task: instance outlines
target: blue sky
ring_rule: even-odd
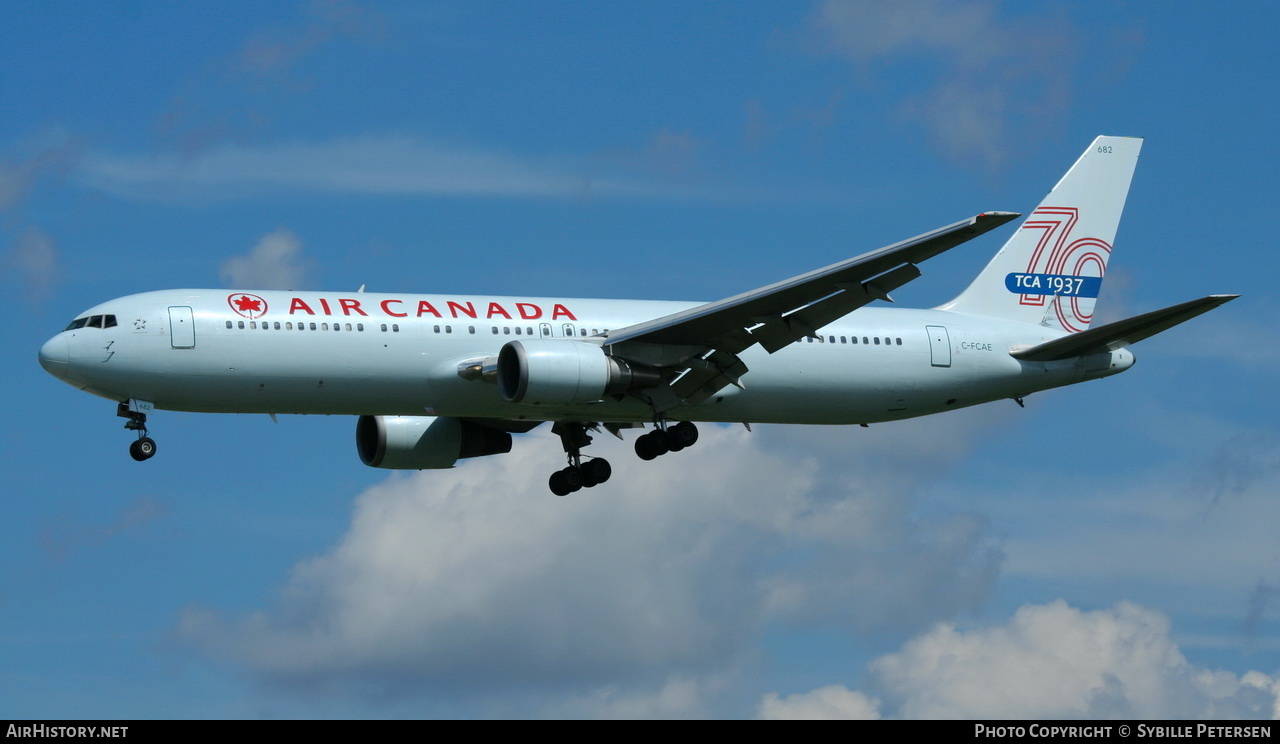
[[[11,423],[0,461],[7,476],[0,532],[0,717],[882,717],[1277,716],[1280,712],[1280,438],[1271,206],[1277,199],[1275,4],[1022,3],[913,1],[894,3],[163,3],[5,4],[0,17],[0,245]],[[709,427],[695,452],[642,464],[618,441],[598,444],[618,470],[607,489],[569,500],[549,497],[542,476],[560,450],[544,431],[520,438],[513,453],[440,472],[389,474],[358,463],[350,418],[156,414],[157,458],[135,464],[111,403],[76,393],[38,368],[36,350],[82,310],[111,297],[158,288],[242,285],[355,290],[712,300],[775,281],[989,209],[1029,211],[1097,133],[1147,138],[1098,308],[1110,320],[1218,292],[1243,298],[1137,348],[1136,368],[1112,379],[944,416],[864,429]],[[955,295],[999,247],[1007,230],[939,257],[895,297],[906,306],[935,306]]]

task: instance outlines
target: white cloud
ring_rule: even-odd
[[[1127,581],[1147,588],[1178,587],[1162,601],[1163,610],[1213,616],[1240,626],[1252,612],[1260,618],[1272,609],[1268,603],[1249,605],[1260,579],[1274,580],[1279,554],[1273,528],[1280,518],[1280,503],[1275,498],[1275,482],[1280,473],[1280,439],[1273,431],[1229,429],[1222,425],[1190,423],[1175,410],[1153,413],[1144,411],[1140,417],[1153,431],[1170,430],[1189,453],[1182,463],[1155,462],[1101,482],[1094,473],[1047,476],[1057,483],[1039,493],[1039,499],[989,500],[997,520],[1006,525],[1017,524],[1017,536],[1006,543],[1005,577],[1072,582],[1082,587],[1114,581],[1119,565]],[[1187,430],[1197,430],[1198,437],[1186,442]]]
[[[465,463],[455,470],[397,475],[359,495],[350,530],[333,552],[298,565],[273,608],[233,620],[204,608],[188,608],[180,622],[180,635],[210,653],[279,683],[393,692],[447,686],[450,695],[491,694],[514,689],[565,689],[577,703],[574,715],[697,715],[710,680],[754,653],[767,623],[808,622],[884,633],[925,626],[979,603],[989,589],[999,559],[983,529],[963,517],[920,520],[910,512],[914,476],[879,475],[865,480],[897,487],[867,488],[847,475],[899,469],[893,458],[881,458],[861,430],[827,429],[827,439],[845,443],[842,459],[792,458],[782,429],[752,435],[742,429],[705,426],[697,448],[645,464],[610,440],[593,446],[616,467],[610,483],[560,500],[548,494],[543,476],[559,458],[558,443],[543,432],[523,436],[512,454]],[[973,421],[957,418],[955,430],[973,429]],[[836,587],[840,575],[854,577],[849,587]]]
[[[100,153],[86,158],[77,174],[87,186],[125,198],[146,200],[213,199],[245,198],[267,191],[292,191],[382,195],[461,196],[575,197],[588,193],[598,195],[655,195],[659,189],[645,184],[591,176],[587,167],[484,149],[431,143],[403,136],[368,136],[317,143],[281,143],[258,146],[225,145],[184,156],[129,157]]]
[[[1276,716],[1280,681],[1257,671],[1241,676],[1189,664],[1170,636],[1170,624],[1165,615],[1124,601],[1109,610],[1086,612],[1058,602],[1021,607],[1008,624],[963,632],[946,624],[906,644],[903,649],[873,662],[871,687],[903,718],[1227,718]]]
[[[166,516],[167,508],[163,503],[149,497],[138,497],[122,508],[117,516],[105,523],[95,523],[80,519],[62,519],[42,526],[38,533],[40,542],[46,554],[55,561],[61,561],[80,551],[101,545],[119,536],[140,531],[152,525]]]
[[[900,53],[917,53],[923,51],[943,51],[968,65],[981,65],[986,58],[999,53],[995,30],[999,21],[995,2],[948,2],[944,0],[904,0],[889,5],[871,0],[823,0],[817,10],[817,23],[829,33],[828,42],[834,50],[852,58],[869,60]]]
[[[42,297],[47,294],[57,280],[60,273],[55,241],[48,233],[37,227],[28,227],[21,232],[13,242],[8,255],[9,263],[16,271],[17,277],[21,279],[23,288],[29,296]]]
[[[248,254],[227,259],[220,268],[220,274],[229,287],[238,288],[283,289],[300,289],[306,286],[306,267],[301,258],[301,243],[294,233],[284,228],[279,228],[261,238]]]
[[[964,631],[946,623],[908,642],[901,650],[881,657],[870,664],[869,692],[853,691],[839,684],[781,698],[772,692],[761,700],[759,714],[768,718],[831,718],[874,717],[884,713],[907,719],[1197,719],[1280,718],[1280,679],[1257,671],[1237,675],[1190,664],[1171,638],[1169,619],[1159,613],[1125,601],[1108,610],[1080,611],[1060,600],[1048,604],[1022,606],[1007,624]]]
[[[85,187],[130,200],[184,203],[259,198],[291,193],[423,197],[504,197],[550,199],[622,198],[715,201],[769,201],[832,198],[828,193],[718,182],[695,172],[702,143],[688,133],[664,129],[636,148],[589,153],[527,154],[495,148],[439,142],[401,135],[370,135],[319,142],[281,142],[253,145],[226,143],[210,146],[202,136],[183,146],[181,154],[133,155],[98,152],[84,156],[73,175]],[[215,133],[206,138],[216,142],[222,135]]]
[[[23,201],[41,180],[57,180],[76,164],[81,148],[80,142],[62,129],[54,128],[38,132],[7,152],[0,154],[0,210],[19,210]]]
[[[677,675],[669,679],[654,692],[622,689],[612,685],[594,690],[587,694],[570,698],[566,703],[553,705],[552,710],[556,718],[585,718],[630,720],[703,718],[708,716],[708,698],[719,690],[720,684]]]
[[[386,23],[377,12],[365,6],[342,0],[330,0],[304,6],[301,20],[289,26],[255,34],[233,58],[230,66],[232,70],[259,79],[275,79],[286,80],[301,62],[335,40],[345,38],[380,39],[385,32]]]
[[[0,162],[0,209],[6,209],[20,201],[27,191],[30,179],[26,173],[20,168],[8,163]]]
[[[1042,124],[1066,108],[1069,101],[1074,25],[1064,16],[1029,17],[1011,20],[996,2],[950,2],[946,0],[906,0],[886,4],[875,0],[826,0],[819,5],[812,22],[821,50],[841,56],[856,64],[864,74],[873,64],[911,59],[927,62],[934,71],[925,91],[904,94],[901,112],[911,120],[922,122],[943,150],[958,158],[977,160],[995,168],[1008,156],[1010,134],[1031,123]]]
[[[1180,343],[1165,342],[1164,352],[1181,356],[1230,362],[1241,366],[1270,370],[1280,363],[1280,351],[1274,344],[1258,343],[1258,339],[1267,338],[1280,321],[1280,306],[1270,299],[1246,297],[1234,301],[1220,310],[1198,318],[1178,328]],[[1143,346],[1136,346],[1135,351],[1141,355]]]
[[[760,718],[774,720],[879,720],[879,701],[840,685],[832,685],[806,693],[792,695],[782,698],[772,692],[762,699],[758,713]]]

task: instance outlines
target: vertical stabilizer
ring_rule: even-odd
[[[1074,333],[1088,329],[1142,143],[1142,138],[1098,136],[968,288],[942,309],[1033,323]]]

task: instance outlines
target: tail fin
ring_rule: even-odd
[[[1022,321],[1074,333],[1088,329],[1142,143],[1142,138],[1098,136],[969,287],[943,309]]]

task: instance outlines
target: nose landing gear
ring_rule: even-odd
[[[156,451],[156,442],[149,437],[146,425],[147,415],[140,411],[132,410],[128,402],[118,403],[117,416],[129,419],[124,426],[126,430],[138,431],[138,439],[130,445],[129,450],[131,457],[136,461],[144,461],[154,456]]]

